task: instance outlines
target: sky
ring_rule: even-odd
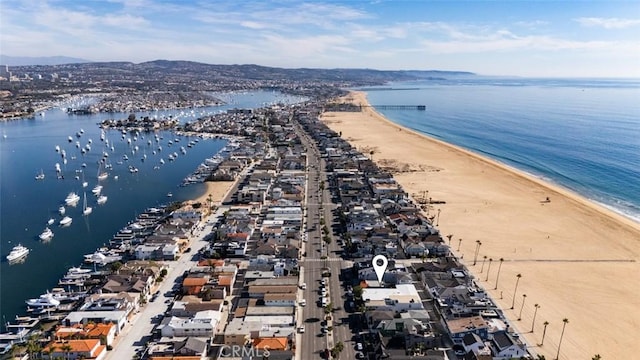
[[[369,0],[320,1],[168,0],[1,0],[0,5],[0,54],[12,56],[67,56],[96,61],[128,61],[136,63],[160,59],[194,61],[212,64],[252,64],[289,68],[367,68],[385,70],[445,70],[470,71],[478,74],[535,77],[640,77],[640,1],[541,1]]]

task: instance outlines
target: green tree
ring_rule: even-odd
[[[112,272],[118,274],[120,269],[122,268],[123,264],[123,263],[119,261],[114,261],[116,262],[111,263],[109,267]]]
[[[359,285],[353,287],[353,294],[355,298],[360,299],[362,296],[363,292],[363,288]]]
[[[598,354],[597,354],[593,356],[592,359],[593,360],[600,360],[603,358]]]

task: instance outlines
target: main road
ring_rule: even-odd
[[[316,144],[295,121],[293,126],[306,149],[307,159],[307,190],[305,204],[306,243],[304,244],[305,254],[301,262],[303,269],[303,278],[306,288],[302,293],[307,305],[303,307],[301,322],[305,327],[305,332],[299,336],[299,351],[302,359],[311,359],[318,358],[325,349],[330,349],[341,341],[344,345],[344,350],[340,355],[340,359],[355,359],[354,343],[350,340],[352,336],[348,322],[348,315],[344,309],[345,292],[340,283],[340,275],[343,268],[352,267],[349,263],[339,257],[341,250],[332,235],[333,229],[333,210],[336,206],[331,201],[325,162],[322,158]],[[321,305],[321,289],[322,273],[328,269],[332,276],[327,277],[328,283],[328,297],[333,308],[329,321],[325,320],[327,315]],[[328,230],[332,240],[329,245],[323,242],[321,218]],[[332,325],[332,331],[327,334],[322,329]]]

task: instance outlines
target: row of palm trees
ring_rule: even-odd
[[[482,259],[482,263],[480,273],[483,273],[485,264],[488,260],[487,272],[484,281],[489,281],[489,276],[493,260],[494,259],[485,255]],[[563,325],[555,359],[559,359],[562,342],[566,326],[570,321],[566,318],[562,319]],[[515,306],[515,300],[517,296],[517,292],[522,274],[518,273],[516,276],[516,280],[512,298],[512,303],[510,309],[513,310]],[[505,258],[499,258],[499,264],[495,280],[495,286],[493,290],[497,290],[500,277],[500,272]],[[474,253],[473,266],[477,265],[477,260],[482,243],[480,240],[476,240],[476,245]],[[534,312],[530,333],[534,332],[536,318],[538,309],[541,307],[538,303],[534,303]],[[522,294],[522,300],[517,321],[522,320],[522,314],[527,296],[526,294]],[[544,321],[542,339],[538,346],[543,346],[547,328],[550,323],[548,321]],[[448,234],[447,237],[449,241],[449,247],[451,244],[452,234]],[[458,238],[458,252],[462,242],[462,238]]]

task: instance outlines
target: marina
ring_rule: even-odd
[[[56,107],[45,112],[46,116],[26,120],[1,123],[2,132],[8,135],[0,141],[2,168],[16,169],[10,172],[3,171],[1,176],[2,204],[12,203],[12,207],[2,206],[1,248],[4,256],[8,255],[10,249],[20,243],[31,249],[30,253],[15,264],[5,261],[1,262],[0,280],[4,289],[21,289],[17,291],[3,291],[1,295],[2,314],[8,321],[25,312],[25,300],[36,297],[60,283],[69,268],[85,261],[90,267],[115,261],[123,256],[120,252],[107,248],[106,244],[121,242],[137,232],[147,229],[153,214],[146,214],[129,229],[123,229],[123,225],[130,223],[150,207],[158,209],[163,203],[194,198],[204,190],[204,184],[190,182],[190,186],[180,186],[185,179],[207,159],[213,158],[229,141],[221,136],[209,138],[165,131],[123,133],[118,130],[104,130],[104,141],[99,140],[103,131],[96,124],[105,119],[127,115],[116,114],[70,115]],[[223,111],[227,108],[256,106],[281,99],[293,101],[294,97],[289,97],[269,91],[232,94],[228,106],[205,108],[188,117],[182,115],[181,120],[188,120],[203,114]],[[47,240],[39,239],[47,225],[55,235]],[[72,191],[79,197],[71,201],[75,206],[67,206],[65,199]],[[84,191],[88,205],[92,210],[89,216],[84,215]],[[102,187],[98,197],[86,190],[93,190],[98,184]],[[34,176],[42,169],[46,177],[36,182]],[[59,222],[66,216],[72,219],[66,226],[59,226]],[[179,114],[183,111],[159,111],[159,115]],[[107,171],[110,175],[98,183],[98,175]],[[78,279],[65,279],[64,284],[78,283]],[[136,168],[138,172],[129,172],[129,164]],[[70,133],[75,139],[70,144],[67,140]],[[166,161],[170,150],[174,161]],[[99,196],[103,196],[102,205],[98,206]],[[131,155],[137,144],[138,153]],[[11,200],[14,195],[21,201]],[[179,149],[184,145],[186,152]],[[76,147],[76,140],[82,146]]]

